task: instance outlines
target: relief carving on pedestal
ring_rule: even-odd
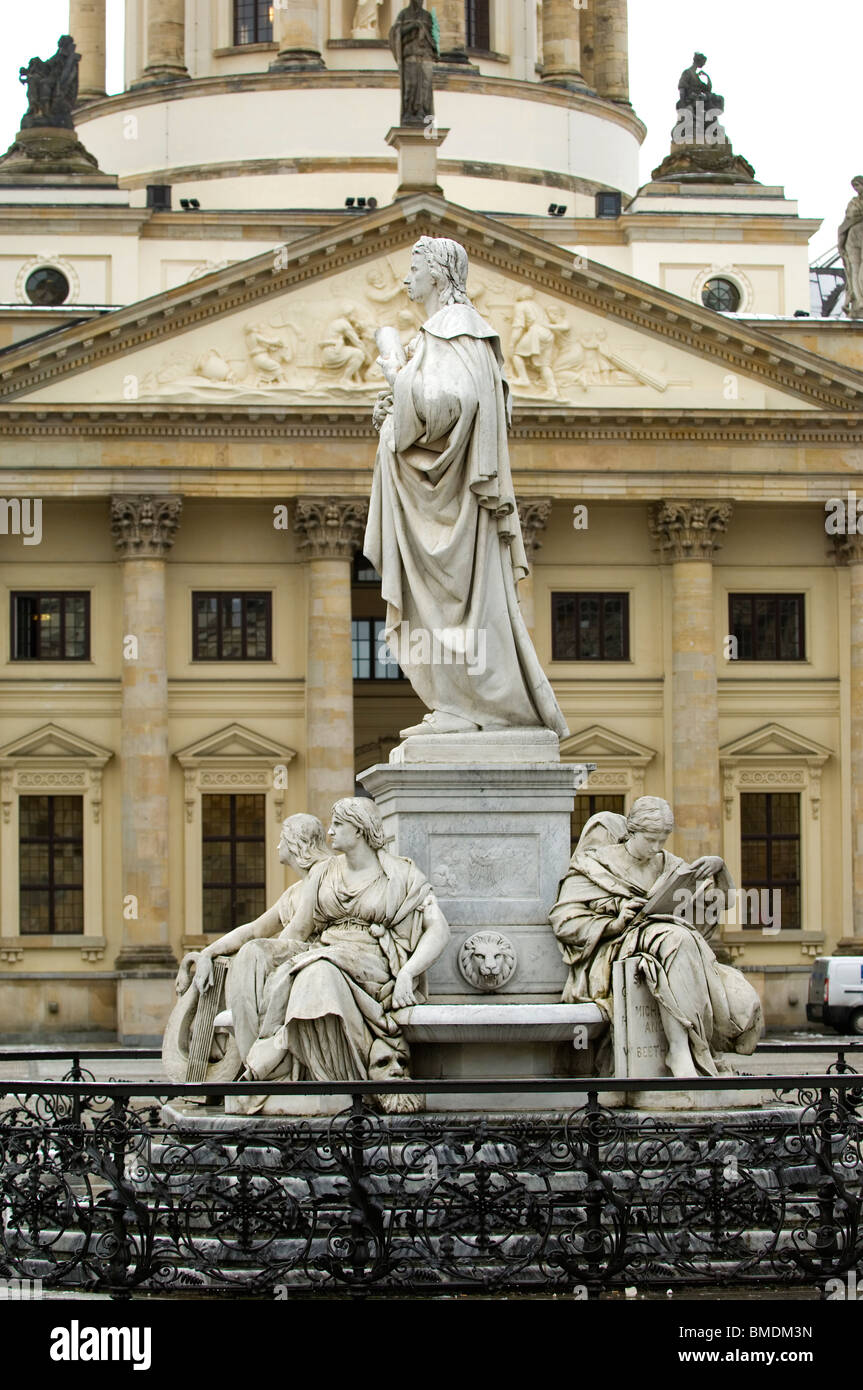
[[[511,940],[506,936],[494,931],[481,931],[473,934],[462,943],[458,955],[458,968],[465,981],[476,989],[485,992],[495,991],[503,987],[514,976],[517,966],[516,950]]]

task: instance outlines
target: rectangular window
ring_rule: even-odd
[[[552,659],[556,661],[623,661],[629,659],[629,594],[617,592],[552,593]]]
[[[385,620],[381,618],[352,619],[352,647],[353,679],[359,680],[401,679],[402,675],[400,667],[390,656],[383,639]]]
[[[266,908],[265,840],[265,796],[261,794],[204,794],[202,800],[203,913],[205,931],[221,934],[258,917]]]
[[[73,661],[90,660],[90,594],[85,592],[18,591],[11,595],[12,660]]]
[[[582,794],[575,797],[574,809],[571,815],[571,847],[575,849],[585,825],[592,816],[602,811],[609,811],[621,814],[625,813],[625,797],[621,794],[602,795]]]
[[[273,41],[273,0],[234,0],[234,43],[236,46]]]
[[[21,935],[46,934],[84,934],[83,884],[83,799],[79,796],[21,796],[19,802],[19,894]]]
[[[490,0],[466,0],[465,9],[466,31],[466,48],[489,52],[491,47],[490,28]]]
[[[805,660],[804,594],[769,594],[729,594],[729,632],[736,640],[736,653],[732,653],[734,659],[748,661],[798,661]]]
[[[800,798],[798,793],[741,793],[741,879],[743,889],[774,890],[780,893],[781,923],[783,929],[797,930],[801,928],[801,897]],[[764,923],[759,912],[759,920],[751,921],[753,913],[747,904],[745,918],[742,909],[738,909],[738,923],[740,927],[759,930]],[[768,901],[772,918],[772,897]]]
[[[193,621],[193,659],[201,661],[262,661],[271,659],[272,597],[270,593],[257,593],[195,592],[192,597]]]

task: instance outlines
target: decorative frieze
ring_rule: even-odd
[[[649,528],[656,547],[664,558],[675,563],[687,560],[712,560],[730,523],[733,509],[731,502],[696,499],[682,500],[665,499],[653,505],[649,513]]]
[[[111,497],[111,526],[114,543],[123,559],[164,557],[173,545],[182,509],[182,497],[178,495],[143,495],[115,496]]]

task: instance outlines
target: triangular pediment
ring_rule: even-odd
[[[805,761],[820,765],[832,755],[829,749],[778,724],[770,723],[723,746],[720,750],[720,759],[724,764],[749,759],[764,761]]]
[[[600,760],[604,765],[621,764],[643,768],[655,757],[655,750],[620,735],[598,724],[595,724],[561,741],[560,753],[563,760],[574,762]]]
[[[92,767],[103,767],[113,755],[110,751],[51,722],[38,729],[20,737],[0,748],[0,763],[7,765],[29,762],[47,765],[65,761],[83,762]]]
[[[421,235],[453,237],[467,247],[471,263],[467,291],[500,335],[516,406],[564,406],[580,410],[701,410],[744,411],[852,409],[863,399],[863,375],[685,300],[499,222],[427,195],[418,195],[232,266],[98,319],[0,353],[0,399],[33,405],[114,406],[129,414],[193,405],[208,412],[231,407],[369,409],[384,383],[375,363],[374,329],[388,324],[408,340],[422,323],[421,307],[410,302],[402,285],[413,242]]]
[[[192,767],[206,761],[225,763],[248,763],[262,760],[275,765],[287,765],[296,755],[296,751],[273,742],[237,723],[233,723],[178,751],[175,756],[183,767]]]

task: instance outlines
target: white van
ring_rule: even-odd
[[[835,956],[815,959],[810,981],[806,1014],[809,1022],[821,1022],[841,1033],[863,1034],[863,956]]]

